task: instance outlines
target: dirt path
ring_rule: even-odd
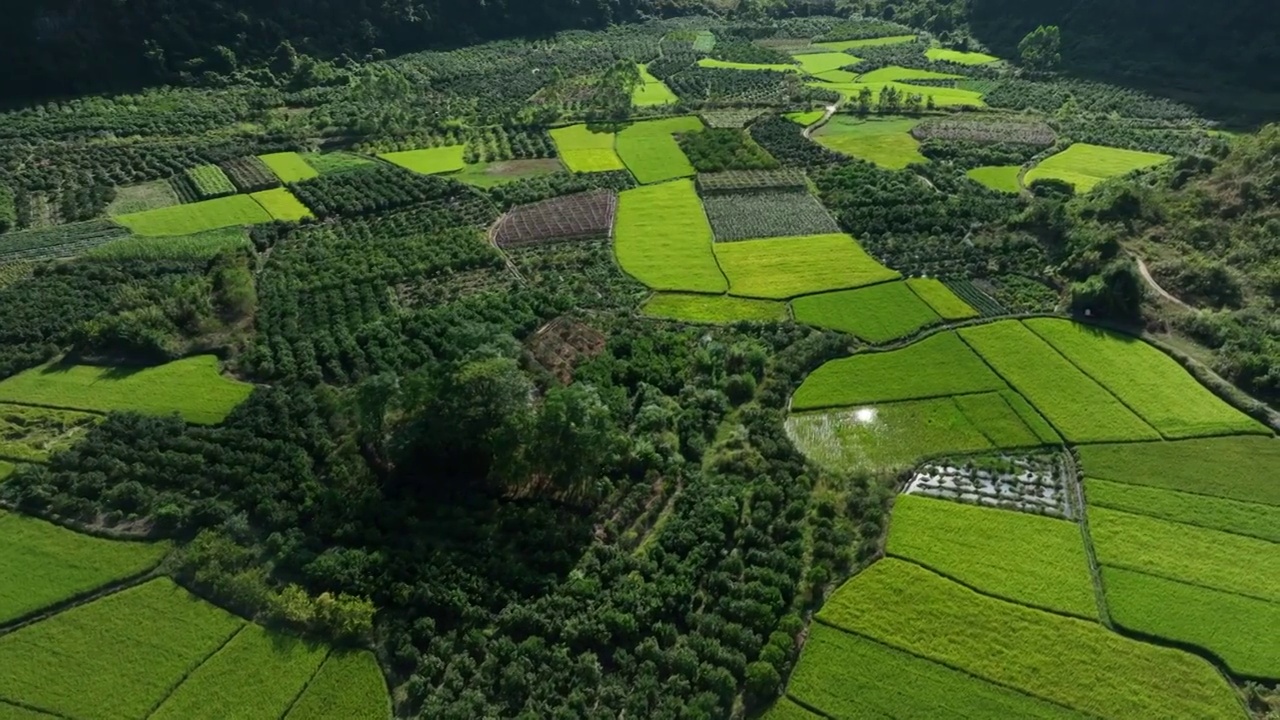
[[[808,126],[803,129],[802,134],[806,139],[811,139],[811,135],[814,130],[824,125],[837,111],[839,107],[839,101],[826,106],[824,114],[819,120]]]
[[[1196,309],[1184,302],[1161,287],[1150,273],[1148,268],[1144,261],[1139,257],[1131,253],[1131,255],[1136,262],[1139,272],[1148,285],[1158,294],[1167,300],[1187,309]]]

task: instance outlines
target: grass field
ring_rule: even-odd
[[[1243,536],[1092,506],[1088,511],[1092,539],[1099,563],[1141,572],[1280,604],[1280,544]]]
[[[247,624],[235,637],[186,678],[149,717],[158,720],[183,720],[235,718],[278,718],[282,716],[325,660],[329,647],[305,642],[298,638],[272,633],[255,624]]]
[[[863,83],[876,83],[880,84],[894,82],[900,82],[914,80],[942,80],[963,79],[959,75],[937,72],[923,69],[909,68],[894,65],[881,68],[859,75],[858,82]]]
[[[678,102],[678,98],[662,81],[650,74],[645,64],[639,64],[638,67],[642,83],[632,91],[632,105],[639,107],[643,107],[673,104]]]
[[[327,153],[307,153],[300,155],[306,163],[321,175],[335,174],[360,170],[377,165],[377,161],[370,157],[351,152],[339,151]]]
[[[277,175],[282,182],[289,183],[298,182],[320,176],[318,171],[296,152],[281,152],[257,156]]]
[[[189,235],[165,237],[128,237],[97,246],[85,253],[85,257],[115,260],[210,259],[225,251],[248,246],[249,242],[245,229],[237,226],[217,229]]]
[[[217,357],[210,355],[201,355],[143,369],[81,365],[50,364],[33,368],[0,382],[0,401],[100,412],[131,411],[155,415],[166,415],[177,412],[188,422],[199,424],[216,424],[249,396],[254,386],[220,376]]]
[[[716,262],[711,229],[691,180],[676,180],[671,182],[632,189],[620,193],[615,224],[615,250],[621,268],[649,287],[659,290],[722,293],[729,288]]]
[[[109,583],[133,576],[155,566],[170,549],[169,542],[148,543],[113,541],[77,533],[38,519],[0,512],[0,623],[5,623],[43,608],[88,592]]]
[[[543,159],[498,161],[485,163],[468,164],[461,172],[450,175],[450,178],[479,187],[486,188],[494,187],[526,178],[542,176],[566,170],[558,158],[546,158]]]
[[[940,322],[941,318],[902,282],[892,282],[859,289],[805,296],[792,301],[796,321],[824,328],[848,333],[871,343],[883,343],[909,335],[921,328]]]
[[[1276,629],[1280,627],[1280,605],[1112,567],[1102,567],[1102,576],[1110,616],[1119,626],[1136,632],[1203,648],[1220,658],[1234,674],[1258,678],[1280,679],[1280,642],[1276,642]]]
[[[550,135],[565,166],[572,172],[590,172],[620,170],[627,168],[614,149],[616,137],[613,132],[592,132],[584,123],[550,130]]]
[[[57,716],[26,709],[12,704],[0,699],[0,720],[55,720]]]
[[[115,199],[107,206],[106,215],[113,216],[132,214],[177,205],[181,202],[168,180],[159,180],[140,184],[117,187]]]
[[[804,127],[814,124],[825,115],[825,111],[821,110],[816,110],[812,111],[787,113],[784,117]]]
[[[980,65],[998,61],[997,57],[988,54],[977,52],[966,52],[940,48],[929,48],[925,54],[928,59],[941,62],[950,62],[965,65]]]
[[[953,398],[961,412],[996,448],[1021,448],[1034,447],[1045,443],[1032,429],[1028,427],[1019,414],[1005,399],[1005,395],[1016,394],[1010,391],[1003,393],[997,392],[956,396]]]
[[[976,182],[995,190],[1012,194],[1018,194],[1021,189],[1018,180],[1021,170],[1021,166],[986,166],[971,169],[966,172],[967,176]]]
[[[150,236],[167,236],[192,234],[219,228],[271,222],[273,217],[248,195],[232,195],[232,196],[118,216],[115,220],[139,235]]]
[[[805,72],[815,75],[839,69],[858,62],[858,58],[842,52],[820,52],[795,55],[794,58]]]
[[[989,508],[914,495],[900,495],[894,502],[886,551],[891,555],[909,559],[988,594],[1014,602],[1090,619],[1097,618],[1097,603],[1079,526],[1074,522],[1012,511]]]
[[[857,287],[899,278],[899,273],[883,266],[863,250],[848,234],[827,234],[808,236],[775,238],[715,244],[715,256],[729,281],[730,293],[739,296],[772,299],[784,299],[804,294]]]
[[[1087,500],[1091,506],[1108,508],[1206,528],[1239,534],[1280,543],[1280,507],[1258,503],[1240,501],[1131,484],[1088,478],[1085,484]]]
[[[1070,441],[1077,442],[1158,439],[1158,433],[1135,415],[1103,388],[1076,368],[1036,334],[1017,321],[1002,321],[959,330],[961,337],[1053,424],[1057,431]]]
[[[421,174],[439,174],[460,171],[466,166],[464,160],[465,148],[464,144],[438,147],[380,154],[379,157],[391,163]]]
[[[72,609],[0,637],[0,666],[7,669],[0,674],[0,697],[66,716],[102,720],[130,720],[145,717],[178,683],[245,625],[244,621],[193,596],[167,579],[157,579]]]
[[[919,120],[905,119],[866,120],[849,116],[836,115],[826,124],[812,134],[820,144],[838,152],[872,162],[886,168],[901,169],[912,163],[925,163],[928,159],[919,153],[919,143],[909,132]]]
[[[714,295],[659,293],[651,297],[643,306],[644,314],[654,317],[700,323],[730,323],[740,321],[781,321],[787,318],[787,308],[784,302],[741,298],[724,295]]]
[[[1167,438],[1178,439],[1201,436],[1236,434],[1271,434],[1268,428],[1229,405],[1202,385],[1171,357],[1139,339],[1106,330],[1061,319],[1036,318],[1025,321],[1025,325],[1051,345],[1071,362],[1109,391]]]
[[[802,653],[788,684],[787,693],[835,718],[1080,718],[1084,716],[1028,695],[993,684],[956,670],[866,638],[815,622],[810,628]]]
[[[657,120],[640,121],[629,125],[618,133],[616,143],[616,152],[626,166],[641,184],[650,184],[694,175],[695,171],[674,138],[674,133],[696,132],[704,128],[700,119],[691,116]]]
[[[294,196],[287,188],[277,188],[250,194],[252,198],[257,202],[276,220],[295,222],[305,218],[313,217],[311,211]]]
[[[917,35],[901,35],[875,38],[814,43],[814,46],[834,51],[844,51],[853,48],[907,43],[916,40]]]
[[[1255,436],[1240,436],[1168,442],[1080,446],[1077,450],[1084,472],[1089,477],[1269,505],[1280,506],[1280,440]]]
[[[0,458],[18,462],[46,462],[52,453],[69,448],[102,419],[100,415],[66,410],[43,408],[0,403]]]
[[[718,60],[710,58],[700,58],[697,63],[700,67],[719,69],[727,69],[751,71],[801,72],[800,66],[792,64],[781,64],[744,63]]]
[[[1101,718],[1242,718],[1242,710],[1231,686],[1208,662],[1187,653],[1127,639],[1093,622],[1055,615],[984,596],[909,563],[892,559],[880,560],[849,581],[829,599],[817,616],[823,622],[871,637],[901,650],[957,668],[971,674]]]
[[[1008,386],[953,332],[941,332],[897,350],[882,352],[866,352],[827,362],[808,376],[794,394],[792,409],[801,410],[944,396],[957,394],[1005,390]]]
[[[827,73],[823,73],[824,79],[805,84],[810,87],[814,87],[838,93],[848,101],[855,101],[864,87],[872,90],[872,103],[878,103],[881,90],[887,86],[892,86],[904,98],[911,95],[920,95],[925,103],[932,98],[936,107],[941,108],[961,106],[986,107],[981,93],[973,90],[951,87],[939,87],[909,84],[909,82],[865,82],[860,78],[856,81],[832,77]],[[824,81],[829,77],[837,82]]]
[[[289,720],[386,720],[391,717],[386,682],[373,654],[367,651],[333,651],[285,718]]]
[[[976,317],[980,314],[940,281],[934,278],[911,278],[906,281],[907,286],[939,316],[945,320],[958,320]]]
[[[1100,146],[1083,143],[1076,143],[1065,150],[1042,161],[1027,173],[1024,181],[1029,185],[1037,179],[1058,179],[1072,184],[1078,192],[1088,192],[1104,180],[1157,165],[1172,158],[1166,155]]]
[[[854,472],[868,470],[903,469],[913,465],[922,458],[950,452],[965,452],[992,449],[991,443],[962,413],[952,398],[944,398],[869,405],[855,409],[835,410],[793,414],[786,421],[787,433],[799,449],[814,462],[840,472]]]

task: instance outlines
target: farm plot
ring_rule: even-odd
[[[219,228],[272,222],[272,217],[261,205],[248,195],[233,196],[119,216],[115,220],[140,235],[151,236],[186,235]]]
[[[839,226],[822,204],[807,189],[802,191],[780,191],[709,194],[702,200],[717,243],[764,238],[831,234],[840,232]]]
[[[736,195],[751,192],[776,192],[787,191],[808,192],[808,179],[803,171],[794,169],[777,169],[773,170],[739,170],[710,173],[702,173],[697,176],[697,189],[704,198],[720,194]]]
[[[632,90],[632,105],[638,107],[646,107],[666,105],[678,102],[678,98],[662,81],[650,74],[646,64],[638,64],[641,83]]]
[[[920,122],[912,131],[913,136],[922,141],[932,139],[973,142],[983,144],[1012,144],[1048,148],[1056,142],[1057,135],[1053,128],[1042,120],[1016,119],[1004,119],[994,120],[987,117],[964,117],[951,116],[943,118],[933,118]]]
[[[1077,142],[1065,150],[1042,161],[1027,173],[1025,181],[1028,185],[1037,179],[1055,179],[1064,181],[1074,186],[1078,192],[1088,192],[1104,180],[1151,167],[1172,159],[1167,155],[1086,144]]]
[[[518,206],[500,218],[491,231],[491,237],[499,247],[512,247],[538,243],[582,239],[607,238],[611,233],[618,201],[615,192],[608,190],[596,190],[566,196],[528,205]]]
[[[889,558],[877,562],[846,583],[828,601],[816,617],[821,622],[869,637],[898,649],[961,670],[972,675],[1096,717],[1123,720],[1142,717],[1240,718],[1241,710],[1233,689],[1211,664],[1190,654],[1127,639],[1093,622],[1048,613],[982,595],[910,563]]]
[[[908,82],[914,80],[961,80],[964,76],[921,69],[891,65],[858,75],[858,82],[864,84],[877,83]]]
[[[463,170],[450,176],[452,179],[482,188],[491,188],[528,178],[545,176],[565,171],[564,167],[558,158],[544,158],[542,159],[521,159],[468,164]]]
[[[240,227],[218,229],[190,235],[171,237],[129,237],[94,247],[85,253],[86,257],[114,260],[149,260],[176,259],[180,260],[211,259],[225,251],[249,246],[249,240],[246,231]]]
[[[808,127],[824,117],[826,113],[822,110],[814,110],[814,111],[786,113],[784,117],[804,127]]]
[[[698,60],[697,65],[704,68],[752,71],[801,72],[799,65],[779,63],[752,63],[725,61],[710,58],[702,58]]]
[[[1268,428],[1224,402],[1197,381],[1171,357],[1141,340],[1103,329],[1059,319],[1037,318],[1024,321],[1028,327],[1167,438],[1180,439],[1201,436],[1241,434],[1271,435]]]
[[[7,264],[23,261],[36,261],[77,256],[97,246],[129,236],[129,230],[108,220],[93,220],[85,222],[47,228],[6,233],[0,236],[0,263]]]
[[[595,172],[628,169],[615,150],[616,135],[612,132],[602,132],[590,130],[584,123],[565,127],[552,129],[549,133],[564,164],[572,172]]]
[[[294,222],[307,218],[313,217],[311,210],[297,199],[288,189],[282,188],[268,190],[252,193],[251,197],[276,220]]]
[[[1275,630],[1280,627],[1280,605],[1234,594],[1217,591],[1136,572],[1103,566],[1102,576],[1109,612],[1114,622],[1125,629],[1185,645],[1199,646],[1217,657],[1237,676],[1280,679],[1280,643],[1275,641]]]
[[[1020,415],[1005,399],[1005,395],[1017,395],[1009,391],[1008,393],[989,393],[954,396],[954,400],[964,416],[987,437],[993,446],[1001,448],[1023,448],[1034,447],[1045,443],[1024,421]]]
[[[130,411],[156,415],[180,414],[186,421],[198,424],[217,424],[249,395],[254,386],[220,376],[217,357],[203,354],[149,368],[132,368],[58,364],[52,363],[25,371],[0,382],[0,402],[5,402],[99,412]]]
[[[102,419],[100,415],[63,410],[0,403],[0,458],[18,462],[46,462],[52,453],[68,448],[78,440],[94,425]]]
[[[1007,310],[996,300],[976,285],[973,281],[966,279],[949,279],[943,282],[950,290],[985,317],[993,317],[1007,314]]]
[[[565,384],[572,381],[575,366],[580,362],[597,356],[605,349],[606,337],[596,329],[561,315],[540,328],[525,342],[530,354],[537,363]]]
[[[218,165],[238,191],[244,193],[258,192],[280,187],[281,182],[274,172],[259,157],[248,156],[225,161]]]
[[[857,287],[900,278],[900,274],[882,265],[864,251],[851,236],[842,233],[799,237],[787,237],[714,244],[715,256],[729,281],[729,294],[768,299],[785,299],[803,294]]]
[[[194,720],[201,718],[216,720],[229,717],[274,719],[282,716],[325,660],[329,647],[306,642],[298,638],[272,633],[258,625],[247,624],[234,637],[194,671],[169,695],[149,717],[158,720]]]
[[[654,317],[698,323],[731,323],[741,321],[772,322],[787,319],[787,308],[784,302],[733,297],[726,295],[706,295],[657,293],[642,306],[644,314]]]
[[[1097,507],[1090,507],[1088,511],[1091,534],[1099,562],[1105,565],[1151,574],[1200,586],[1250,597],[1267,602],[1280,603],[1280,544],[1234,534]]]
[[[296,152],[282,152],[257,156],[283,183],[292,183],[317,177],[320,173]]]
[[[465,145],[452,145],[398,152],[384,153],[377,157],[417,173],[428,175],[454,172],[462,170],[465,165],[464,157]]]
[[[1085,475],[1106,480],[1276,506],[1280,506],[1280,440],[1255,436],[1239,436],[1169,442],[1086,445],[1077,449]]]
[[[0,675],[0,697],[71,717],[130,720],[147,716],[173,688],[245,625],[244,621],[196,597],[167,579],[157,579],[68,610],[0,637],[0,666],[8,669]]]
[[[846,51],[853,48],[901,44],[916,41],[917,35],[900,35],[875,38],[822,42],[814,43],[814,47],[822,48],[834,51]]]
[[[1248,536],[1280,543],[1280,507],[1149,487],[1090,478],[1085,483],[1087,501],[1092,506],[1108,508],[1201,527]]]
[[[795,60],[805,72],[814,75],[840,69],[860,62],[857,57],[841,52],[819,52],[794,55]]]
[[[235,194],[237,189],[219,166],[209,164],[187,169],[184,174],[196,194],[193,200],[207,200]]]
[[[895,500],[886,550],[889,555],[908,559],[987,594],[1014,602],[1089,619],[1097,618],[1097,601],[1079,526],[1075,522],[904,494]]]
[[[116,195],[105,211],[108,216],[127,214],[177,205],[181,201],[167,180],[158,180],[149,182],[126,186],[116,188]]]
[[[960,336],[1016,390],[1029,400],[1067,440],[1075,442],[1100,442],[1126,440],[1158,439],[1160,435],[1093,380],[1085,375],[1035,334],[1017,321],[1001,321],[996,323],[959,330]]]
[[[157,565],[171,547],[168,542],[145,543],[108,540],[77,533],[44,521],[15,514],[0,513],[0,624],[7,623],[49,606],[89,592],[104,585],[140,574]]]
[[[890,169],[901,169],[912,163],[925,163],[928,159],[919,153],[919,143],[910,133],[911,128],[919,121],[907,119],[865,120],[848,116],[835,116],[825,125],[813,133],[814,139],[822,145],[838,152],[874,163]]]
[[[1009,405],[1018,415],[1026,426],[1038,437],[1042,444],[1051,445],[1060,445],[1063,441],[1062,437],[1042,415],[1021,395],[1011,389],[1001,391],[1001,395]]]
[[[678,180],[620,192],[615,229],[615,250],[622,269],[649,287],[659,290],[701,292],[719,294],[727,291],[728,285],[716,262],[711,229],[691,180]]]
[[[799,449],[814,462],[839,472],[908,468],[923,458],[942,454],[990,450],[992,446],[985,436],[963,415],[951,397],[870,405],[858,408],[793,414],[786,421],[787,434]]]
[[[674,137],[674,133],[697,132],[705,129],[700,119],[691,116],[636,122],[624,128],[617,135],[616,152],[640,184],[656,183],[694,175],[695,171]]]
[[[988,188],[1002,192],[1016,194],[1022,190],[1018,180],[1022,170],[1020,166],[985,166],[967,170],[966,174],[969,178]]]
[[[759,109],[742,108],[740,109],[704,109],[698,113],[701,118],[708,127],[720,129],[742,129],[765,112]]]
[[[911,291],[927,304],[940,317],[945,320],[960,320],[979,316],[979,312],[972,307],[959,297],[941,281],[933,278],[910,278],[905,282]]]
[[[376,167],[379,163],[374,159],[370,157],[351,152],[340,151],[328,153],[306,153],[301,155],[302,159],[321,176],[357,171]]]
[[[810,627],[803,651],[788,684],[787,693],[835,718],[1025,718],[1084,719],[1083,715],[1020,692],[1002,687],[940,664],[861,636],[815,622]]]
[[[333,651],[329,656],[286,716],[284,720],[386,720],[391,716],[386,682],[373,654],[367,651]]]
[[[859,353],[850,357],[829,361],[810,374],[796,391],[792,400],[792,409],[806,410],[1004,390],[1008,387],[954,332],[941,332],[897,350]]]
[[[924,327],[940,322],[941,318],[902,282],[892,282],[859,289],[805,296],[791,302],[797,322],[851,334],[870,343],[879,344],[909,335]]]
[[[1003,454],[984,457],[968,457],[952,461],[945,458],[918,467],[903,492],[907,494],[1057,518],[1075,518],[1076,511],[1069,499],[1065,481],[1066,473],[1054,456],[1033,455],[1015,456]]]
[[[865,82],[860,79],[856,82],[833,82],[817,81],[806,83],[806,86],[838,93],[848,101],[856,101],[863,89],[870,90],[872,104],[879,104],[881,91],[888,87],[893,88],[902,99],[915,95],[920,97],[922,103],[927,103],[931,98],[936,108],[955,107],[967,107],[980,108],[986,106],[981,93],[973,90],[953,87],[913,85],[908,82]]]
[[[926,58],[938,62],[950,62],[963,65],[981,65],[995,62],[1000,59],[988,54],[977,52],[967,52],[941,48],[929,48],[925,53]]]

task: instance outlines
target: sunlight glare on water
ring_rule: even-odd
[[[861,408],[855,412],[854,416],[856,421],[864,424],[868,424],[874,421],[876,417],[876,410],[873,408]]]

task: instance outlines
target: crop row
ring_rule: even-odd
[[[839,233],[839,226],[815,196],[806,191],[757,192],[732,194],[721,193],[705,196],[703,203],[718,243],[761,238],[816,235]]]
[[[476,191],[456,181],[413,173],[396,167],[381,165],[365,170],[322,176],[289,186],[293,193],[319,217],[323,219],[337,215],[350,216],[383,212],[425,202],[451,200],[469,196],[480,197]]]
[[[697,185],[700,195],[706,196],[724,193],[737,193],[758,190],[784,190],[807,191],[807,178],[803,171],[795,169],[780,169],[776,170],[735,170],[711,173],[700,173],[697,178]]]
[[[128,230],[108,220],[93,220],[86,222],[4,234],[0,239],[0,263],[8,263],[23,260],[39,260],[75,256],[86,250],[111,241],[128,236]]]
[[[984,292],[968,279],[958,278],[943,281],[945,285],[967,304],[972,307],[985,317],[999,316],[1007,314],[1006,310],[1000,303]]]
[[[911,133],[916,139],[923,141],[932,139],[965,141],[987,143],[1013,143],[1031,145],[1039,147],[1050,147],[1056,140],[1056,133],[1047,123],[1036,121],[1005,121],[962,118],[928,119],[912,128]]]
[[[506,247],[542,242],[599,237],[606,237],[610,234],[617,205],[617,195],[610,190],[597,190],[544,201],[530,205],[518,206],[499,219],[491,236],[499,246]]]
[[[255,156],[246,156],[222,162],[218,165],[240,193],[251,193],[280,187],[281,183],[278,177],[262,160]]]
[[[212,199],[236,193],[236,187],[218,165],[207,164],[188,169],[185,173],[193,188],[198,200]]]

